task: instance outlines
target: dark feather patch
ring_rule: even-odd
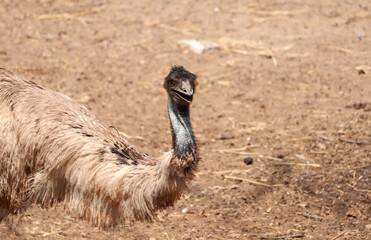
[[[93,137],[93,135],[86,133],[82,133],[83,135],[89,137]]]
[[[13,113],[15,107],[15,103],[12,103],[10,107],[10,109]]]
[[[118,151],[117,149],[112,148],[110,149],[112,153],[118,155],[118,156],[126,159],[130,159],[130,158],[126,153]]]

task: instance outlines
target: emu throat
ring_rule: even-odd
[[[191,125],[190,121],[189,112],[189,106],[177,106],[169,97],[169,102],[168,106],[169,110],[169,114],[171,125],[173,136],[172,135],[174,152],[177,156],[181,156],[184,154],[191,154],[196,151],[196,146],[194,136]]]

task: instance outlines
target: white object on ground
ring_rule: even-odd
[[[179,39],[178,44],[182,46],[186,46],[192,51],[198,54],[201,54],[211,50],[218,49],[220,49],[220,45],[217,43],[211,41],[205,40],[197,40],[191,39],[189,40],[180,40]]]

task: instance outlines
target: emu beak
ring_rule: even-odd
[[[182,85],[182,90],[184,91],[181,91],[185,93],[189,96],[192,96],[193,94],[193,89],[189,81],[185,81],[187,82],[183,82]]]
[[[193,99],[193,95],[194,91],[189,81],[186,81],[182,83],[182,84],[178,89],[174,89],[173,92],[179,97],[183,100],[187,102],[187,103],[191,103]]]

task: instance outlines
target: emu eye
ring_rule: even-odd
[[[172,80],[171,81],[170,79],[169,84],[172,88],[175,84],[176,83]]]

